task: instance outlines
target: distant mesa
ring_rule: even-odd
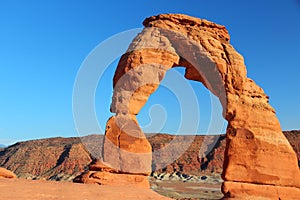
[[[86,169],[88,163],[92,162],[89,152],[87,152],[81,142],[80,138],[53,138],[49,139],[32,140],[24,142],[19,142],[0,151],[0,166],[8,169],[17,174],[19,178],[32,179],[59,180],[71,181],[83,171]],[[95,142],[98,138],[94,138]]]

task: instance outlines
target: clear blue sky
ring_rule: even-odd
[[[98,1],[94,0],[76,1],[2,0],[0,4],[0,120],[0,143],[8,144],[20,140],[58,136],[77,136],[72,113],[72,91],[77,72],[86,56],[101,42],[113,35],[130,29],[142,27],[142,22],[145,17],[162,13],[181,13],[207,19],[226,26],[231,36],[231,42],[234,46],[245,58],[249,77],[262,87],[271,98],[270,102],[276,110],[283,129],[300,129],[300,94],[299,85],[300,63],[300,3],[296,0],[266,0],[242,1],[238,0],[226,1],[203,1],[199,0],[183,1],[174,0],[152,1]],[[147,109],[156,104],[160,104],[164,107],[168,117],[162,132],[175,132],[180,116],[176,110],[176,99],[165,101],[173,96],[161,87],[143,110],[139,119],[143,127],[150,122]],[[96,106],[100,124],[102,128],[110,114],[108,110],[110,102],[112,78],[114,67],[113,64],[105,75],[103,81],[104,85],[99,86],[96,96]],[[205,125],[209,123],[210,115],[209,106],[205,102],[209,100],[209,94],[198,84],[191,83],[200,91],[198,96],[204,103],[200,105],[201,117],[201,124],[204,128],[200,128],[199,133],[205,132]],[[159,106],[153,106],[153,113],[161,111]],[[101,91],[102,87],[106,87],[105,91]]]

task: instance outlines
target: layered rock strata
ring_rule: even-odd
[[[246,67],[243,58],[233,47],[230,43],[230,37],[225,27],[211,22],[180,14],[165,14],[147,18],[144,22],[145,29],[133,40],[128,50],[120,59],[113,81],[114,90],[111,109],[116,115],[108,120],[104,143],[103,160],[119,173],[125,173],[133,175],[146,175],[150,172],[151,160],[151,148],[138,125],[136,116],[147,101],[149,97],[158,87],[165,75],[166,71],[173,67],[182,66],[186,68],[185,78],[201,82],[209,90],[218,97],[223,107],[223,116],[228,122],[226,137],[226,143],[225,158],[223,168],[223,177],[224,181],[223,192],[226,198],[250,199],[254,197],[268,200],[269,193],[265,193],[265,188],[273,188],[272,191],[280,191],[273,195],[278,199],[291,199],[296,195],[300,196],[300,174],[296,154],[282,132],[274,110],[269,104],[269,98],[260,87],[256,85],[254,81],[247,77]]]

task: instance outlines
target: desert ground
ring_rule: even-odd
[[[214,183],[210,182],[204,183],[195,183],[178,181],[166,180],[163,181],[150,178],[151,188],[153,190],[136,187],[120,187],[92,184],[81,184],[69,182],[48,181],[42,180],[12,179],[0,178],[0,200],[14,199],[15,200],[29,200],[33,199],[38,200],[52,200],[57,199],[62,200],[66,199],[79,200],[86,200],[103,199],[107,200],[124,199],[124,200],[131,199],[155,199],[159,200],[176,199],[193,199],[202,200],[207,199],[211,200],[215,199],[219,199],[223,196],[220,189],[221,185],[220,183]]]
[[[68,182],[45,181],[39,180],[11,179],[0,178],[0,200],[31,200],[39,200],[91,200],[101,199],[110,200],[122,199],[127,200],[132,199],[159,200],[165,200],[169,199],[158,194],[153,191],[141,188],[104,186],[83,184],[79,184]]]

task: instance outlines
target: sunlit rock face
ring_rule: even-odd
[[[173,67],[182,66],[186,68],[185,77],[190,80],[198,81],[218,97],[223,107],[223,116],[228,122],[226,137],[225,159],[223,169],[223,177],[224,181],[223,192],[226,198],[244,198],[256,196],[267,199],[268,194],[263,190],[270,187],[275,191],[281,191],[273,194],[277,198],[288,199],[289,195],[300,194],[300,174],[296,154],[283,134],[274,110],[269,104],[269,98],[260,87],[256,85],[254,81],[247,77],[246,67],[242,56],[230,45],[230,37],[225,27],[208,21],[180,14],[163,14],[147,18],[143,23],[145,27],[141,33],[133,40],[126,53],[121,57],[114,76],[113,83],[114,89],[111,107],[111,112],[116,114],[108,120],[104,142],[103,157],[103,162],[115,170],[111,173],[129,174],[133,176],[149,175],[151,168],[151,147],[138,124],[136,116],[147,101],[149,97],[158,87],[168,70]]]
[[[0,167],[0,178],[16,178],[17,176],[11,171],[4,168]]]

